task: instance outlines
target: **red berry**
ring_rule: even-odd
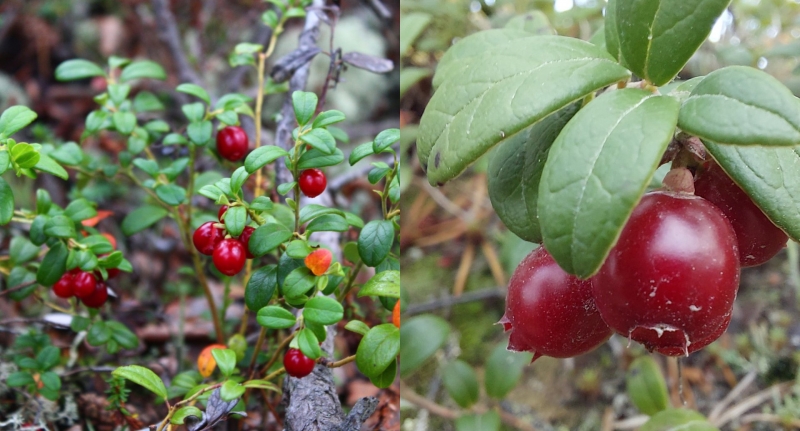
[[[220,207],[218,211],[218,220],[222,223],[224,223],[224,215],[228,208],[228,206],[226,205],[224,205]]]
[[[672,356],[684,355],[704,347],[714,341],[730,316],[738,287],[740,267],[735,234],[731,225],[719,209],[705,199],[685,193],[653,192],[644,196],[631,215],[616,244],[598,273],[592,280],[593,292],[597,307],[606,323],[617,332],[641,343],[649,350]]]
[[[718,207],[731,223],[736,235],[738,242],[740,260],[741,266],[753,266],[761,264],[772,258],[786,245],[788,238],[786,234],[771,222],[742,189],[738,187],[716,163],[711,163],[705,170],[698,172],[697,179],[695,183],[695,194],[704,198]]]
[[[94,292],[97,285],[97,281],[94,275],[88,272],[80,271],[73,277],[73,291],[75,296],[79,298],[83,298],[90,295]]]
[[[243,231],[239,238],[240,241],[244,247],[246,256],[249,259],[253,259],[255,256],[250,252],[249,247],[249,241],[251,236],[255,230],[255,228],[248,226],[246,226]]]
[[[194,231],[193,238],[193,243],[196,249],[201,253],[207,255],[212,255],[214,251],[215,246],[221,242],[224,238],[224,231],[214,226],[215,222],[211,221],[203,224]]]
[[[516,269],[510,280],[506,304],[506,313],[501,321],[506,331],[511,331],[508,349],[514,351],[531,351],[535,359],[543,355],[562,358],[575,356],[590,351],[604,342],[612,335],[612,331],[602,320],[591,295],[591,281],[581,280],[567,273],[559,267],[552,257],[543,247],[539,247],[526,256]]]
[[[213,263],[218,270],[225,275],[232,276],[240,272],[244,267],[246,260],[246,251],[241,241],[235,239],[229,238],[223,240],[214,248],[213,257]]]
[[[283,359],[284,368],[289,375],[296,378],[301,378],[307,376],[313,371],[316,361],[307,357],[298,349],[290,348],[287,351]]]
[[[231,161],[236,161],[242,159],[245,155],[248,149],[248,138],[245,132],[241,127],[235,126],[228,126],[218,131],[216,139],[217,149],[220,155],[224,158]]]
[[[96,284],[94,291],[90,295],[80,298],[82,303],[87,307],[96,308],[100,307],[107,301],[108,295],[107,287],[105,283],[100,282]]]
[[[109,268],[108,270],[107,268],[107,273],[108,279],[110,279],[114,278],[119,275],[120,271],[118,268]]]
[[[299,185],[302,192],[305,196],[313,198],[321,194],[325,190],[327,183],[326,177],[322,171],[318,169],[308,169],[301,172],[299,179]]]
[[[74,290],[73,277],[70,273],[65,273],[53,286],[53,290],[55,294],[59,297],[64,298],[71,298],[74,294]]]

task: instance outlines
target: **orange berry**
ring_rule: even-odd
[[[319,276],[325,273],[330,267],[332,260],[332,255],[330,251],[321,247],[305,257],[305,261],[306,268],[309,268],[314,275]]]
[[[198,370],[203,377],[206,378],[212,374],[216,367],[216,362],[212,354],[212,349],[226,349],[227,346],[220,344],[213,344],[208,346],[203,349],[198,357],[197,362]]]
[[[393,309],[392,316],[392,323],[398,328],[400,328],[401,322],[400,312],[401,306],[401,301],[398,299]]]
[[[113,249],[116,249],[117,247],[117,242],[114,236],[108,233],[101,233],[101,235],[105,237],[111,244]]]

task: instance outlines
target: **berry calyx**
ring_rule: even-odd
[[[226,275],[231,276],[235,275],[243,269],[246,261],[246,251],[241,241],[235,239],[229,238],[221,241],[214,249],[212,259],[215,266],[220,272]]]
[[[231,161],[238,161],[244,157],[248,148],[248,138],[246,133],[241,127],[235,126],[228,126],[218,131],[216,138],[217,149],[221,157]]]
[[[73,290],[73,294],[77,297],[82,299],[83,298],[91,295],[96,291],[97,281],[93,274],[85,271],[79,271],[74,276],[72,280]]]
[[[224,238],[224,231],[214,226],[215,222],[211,221],[203,224],[194,231],[193,236],[193,243],[196,249],[201,253],[207,255],[212,255],[217,244],[219,244]]]
[[[65,273],[53,286],[53,290],[55,294],[59,297],[64,298],[71,298],[74,294],[73,276],[69,273]]]
[[[689,194],[656,191],[646,194],[634,210],[602,267],[592,280],[592,290],[598,310],[607,324],[620,334],[645,345],[646,349],[670,356],[685,355],[706,346],[715,340],[731,313],[739,281],[739,257],[733,228],[719,209],[705,199]]]
[[[220,223],[224,223],[224,215],[226,212],[228,208],[228,206],[226,205],[224,205],[220,207],[218,211],[218,219]]]
[[[700,196],[717,206],[731,223],[736,235],[739,251],[740,262],[743,267],[760,265],[775,256],[787,243],[788,237],[784,232],[772,223],[750,198],[723,170],[720,166],[712,162],[698,172],[695,184],[696,195]]]
[[[543,355],[560,358],[575,356],[592,350],[604,342],[612,335],[612,331],[602,319],[592,297],[591,281],[581,280],[561,269],[552,257],[543,247],[539,247],[526,256],[516,269],[509,282],[505,314],[500,322],[506,331],[511,331],[508,349],[514,351],[531,351],[534,355],[534,360]]]
[[[296,378],[301,378],[307,376],[313,371],[316,361],[307,357],[298,349],[295,348],[291,348],[287,350],[283,359],[284,368],[289,375]]]
[[[320,195],[325,189],[327,185],[327,180],[324,174],[321,170],[315,168],[313,169],[308,169],[301,172],[298,181],[301,191],[305,196],[313,198]]]
[[[304,262],[306,266],[314,275],[319,276],[324,274],[330,267],[332,260],[332,254],[328,249],[320,248],[306,256]]]
[[[81,297],[81,301],[85,306],[93,308],[98,308],[102,306],[107,301],[108,295],[107,287],[105,283],[101,282],[95,284],[95,288],[93,292],[87,296]]]
[[[244,247],[246,256],[246,258],[251,259],[255,257],[249,250],[249,242],[250,238],[255,230],[256,229],[250,226],[246,226],[243,231],[239,238],[240,241]]]

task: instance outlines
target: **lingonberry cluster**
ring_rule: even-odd
[[[212,221],[207,222],[198,227],[193,234],[193,244],[200,253],[211,256],[215,267],[222,273],[229,276],[237,275],[244,267],[246,260],[254,257],[249,250],[249,240],[255,228],[246,226],[238,238],[229,237],[225,228],[224,215],[228,207],[223,205],[218,212],[218,222]]]
[[[563,271],[542,246],[529,254],[516,269],[510,281],[505,314],[500,322],[510,334],[509,350],[534,352],[534,360],[540,356],[569,357],[588,352],[601,344],[615,332],[643,344],[648,350],[671,356],[687,355],[708,345],[721,336],[729,325],[738,287],[741,267],[761,264],[777,254],[787,241],[787,235],[772,223],[739,187],[712,161],[697,166],[694,176],[686,167],[675,167],[665,179],[665,189],[646,193],[634,210],[600,270],[590,279],[582,280]]]
[[[108,295],[107,285],[102,281],[96,278],[95,274],[75,268],[63,274],[61,278],[52,286],[54,293],[59,297],[64,298],[77,297],[85,306],[93,308],[99,308],[107,301]]]

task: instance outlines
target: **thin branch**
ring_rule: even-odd
[[[454,306],[460,304],[477,301],[482,301],[488,299],[500,299],[504,298],[506,294],[506,289],[499,287],[495,287],[479,290],[466,292],[459,296],[446,295],[426,303],[409,305],[407,309],[403,314],[408,316],[437,310]]]
[[[152,0],[152,6],[156,21],[159,39],[167,46],[174,61],[180,81],[183,83],[187,82],[202,85],[202,80],[190,64],[182,46],[180,34],[177,27],[174,15],[170,9],[169,0]]]
[[[747,398],[736,404],[720,415],[718,419],[711,423],[720,428],[734,419],[740,417],[746,412],[782,393],[790,389],[794,382],[786,382],[774,385]]]
[[[38,282],[36,280],[32,280],[34,281],[27,282],[8,289],[1,292],[0,293],[0,297],[25,288],[35,284]]]

